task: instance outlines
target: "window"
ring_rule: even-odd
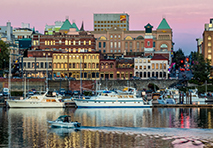
[[[128,46],[128,42],[125,42],[125,47],[127,50]]]
[[[96,68],[99,68],[99,64],[97,62],[96,64]]]
[[[101,48],[101,42],[99,42],[99,48]]]
[[[135,66],[135,69],[138,69],[138,66]]]
[[[43,62],[41,62],[41,68],[43,68]]]
[[[146,63],[146,62],[145,58],[143,62]]]
[[[113,42],[111,42],[110,45],[111,48],[113,48]]]
[[[86,41],[84,41],[84,45],[86,45]]]
[[[156,69],[158,69],[158,63],[156,63]]]
[[[137,49],[139,49],[139,42],[135,43],[137,44],[136,47],[137,45]]]
[[[132,42],[130,42],[130,48],[132,48]]]
[[[208,40],[211,40],[211,36],[208,36]]]
[[[140,69],[142,69],[142,66],[140,66]]]
[[[164,69],[166,69],[166,64],[164,62],[163,66],[164,64]]]
[[[49,63],[49,68],[52,68],[52,63]]]
[[[117,48],[117,42],[114,42],[114,48]]]
[[[146,69],[146,66],[144,66],[144,69]]]
[[[211,46],[211,42],[208,42],[208,46]]]
[[[106,46],[106,42],[103,42],[103,48],[107,47]]]
[[[88,68],[91,68],[91,63],[88,63]]]
[[[115,34],[114,38],[116,39],[117,37]]]
[[[121,48],[121,45],[119,41],[118,44],[118,48]]]
[[[30,68],[30,62],[28,62],[28,68]]]
[[[81,45],[81,41],[79,41],[78,44]]]
[[[208,55],[208,59],[211,60],[211,55]]]
[[[148,66],[148,69],[150,69],[150,66]]]
[[[120,37],[122,36],[118,35],[118,39],[122,38]]]
[[[150,63],[150,59],[149,58],[148,63]]]
[[[65,45],[68,45],[68,40],[65,40]]]
[[[87,68],[87,64],[85,62],[84,64],[84,68]]]
[[[75,63],[73,63],[73,68],[75,68]]]
[[[211,48],[208,48],[208,53],[211,53]]]
[[[156,68],[155,67],[153,62],[152,65],[152,69]]]
[[[77,42],[73,41],[73,45],[76,45],[76,43]]]
[[[162,64],[160,64],[160,69],[162,69]]]
[[[63,41],[59,40],[59,44],[63,43],[61,42]]]
[[[111,54],[113,51],[114,50],[111,50]]]
[[[97,54],[96,59],[99,59],[99,56]]]
[[[89,45],[91,45],[91,41],[89,41]]]
[[[69,45],[71,45],[71,41],[69,41]]]
[[[150,46],[150,41],[147,41],[147,46]]]
[[[138,63],[138,59],[135,59],[135,63]]]

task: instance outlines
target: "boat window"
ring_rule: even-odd
[[[140,103],[139,101],[138,103]]]
[[[118,98],[122,98],[121,94],[120,96],[119,94]]]
[[[136,103],[135,101],[134,103]]]
[[[131,98],[133,98],[133,96],[131,95],[128,96]]]

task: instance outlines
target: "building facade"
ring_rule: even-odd
[[[44,49],[52,51],[56,51],[71,52],[87,52],[95,51],[95,40],[94,35],[88,34],[85,32],[79,32],[78,34],[72,35],[74,34],[69,35],[69,31],[68,34],[64,35],[33,35],[32,42],[32,50],[40,49]]]
[[[203,34],[203,38],[201,39],[196,39],[197,43],[197,50],[198,52],[203,54],[205,60],[206,59],[210,60],[210,65],[213,66],[213,59],[212,61],[213,53],[213,19],[210,19],[210,23],[205,24],[205,26]]]
[[[140,77],[142,79],[148,79],[152,77],[156,77],[158,79],[168,79],[168,59],[163,56],[159,55],[155,55],[155,56],[142,57],[138,57],[134,58],[134,76]]]
[[[129,15],[126,13],[108,13],[104,14],[93,14],[94,26],[94,31],[102,31],[106,30],[105,31],[115,26],[120,28],[125,31],[128,30],[129,30]]]
[[[125,31],[119,27],[115,26],[110,28],[111,29],[100,31],[92,31],[91,34],[93,34],[96,39],[96,50],[100,52],[106,57],[110,57],[112,58],[124,55],[128,52],[132,53],[136,53],[140,52],[146,54],[144,53],[162,52],[160,51],[164,52],[166,51],[171,53],[173,49],[172,32],[172,30],[165,19],[163,19],[156,30],[152,30],[153,26],[149,25],[148,23],[145,27],[144,25],[145,30],[135,31]]]
[[[65,78],[70,78],[68,77],[76,78],[78,81],[81,77],[82,80],[94,80],[98,78],[99,78],[99,69],[100,53],[96,52],[81,52],[77,53],[53,53],[52,57],[53,57],[52,61],[53,65],[53,76],[54,78],[58,77]]]

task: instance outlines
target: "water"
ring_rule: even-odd
[[[172,147],[202,147],[206,146],[213,147],[213,108],[153,108],[133,109],[8,109],[0,108],[0,147],[12,147],[10,148],[19,147],[65,147],[88,148],[115,148],[120,147],[120,148],[159,147],[169,148]],[[58,128],[52,129],[47,125],[47,120],[55,120],[59,115],[71,115],[72,120],[81,122],[82,128],[77,130],[71,129],[64,129]]]

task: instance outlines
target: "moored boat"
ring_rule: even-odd
[[[152,105],[151,101],[145,100],[141,97],[136,97],[136,93],[137,91],[135,88],[127,87],[124,90],[123,88],[123,92],[118,91],[118,93],[113,91],[104,91],[100,93],[96,96],[89,98],[91,99],[78,98],[74,98],[74,102],[75,102],[78,108],[144,108],[142,107],[148,108],[152,106]]]
[[[48,107],[46,108],[55,107],[53,108],[58,107],[64,107],[64,102],[60,102],[60,99],[62,99],[62,97],[57,95],[58,94],[52,94],[50,97],[48,94],[48,89],[45,94],[41,95],[34,95],[30,97],[23,100],[7,100],[7,102],[9,106],[9,107],[14,108],[41,108]]]

